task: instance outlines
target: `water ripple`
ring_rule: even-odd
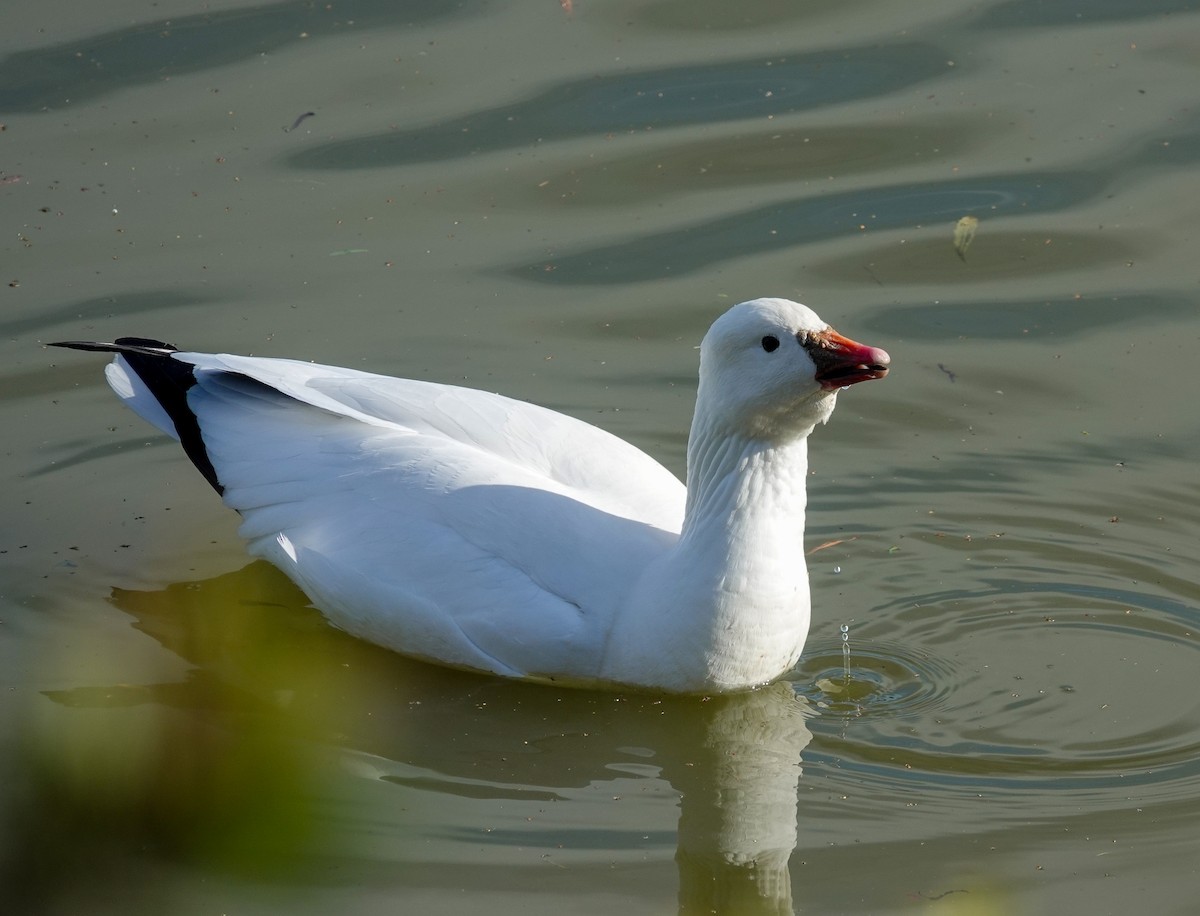
[[[809,725],[817,738],[806,756],[809,764],[835,769],[840,777],[901,790],[918,785],[963,793],[1024,799],[1051,791],[1063,799],[1104,790],[1136,791],[1143,802],[1177,799],[1195,792],[1200,776],[1200,732],[1192,685],[1200,643],[1200,608],[1184,600],[1086,581],[1017,582],[995,578],[974,589],[955,589],[911,598],[886,614],[903,632],[903,640],[856,640],[846,671],[838,643],[814,644],[795,676],[795,687],[823,714]]]
[[[972,25],[975,29],[1024,27],[1042,29],[1050,25],[1140,20],[1170,14],[1195,12],[1195,4],[1189,0],[1010,0],[991,7]]]
[[[1061,344],[1064,339],[1077,339],[1093,335],[1112,328],[1178,320],[1194,310],[1194,299],[1168,292],[1141,289],[1110,294],[1107,298],[1045,297],[997,301],[994,297],[988,298],[984,308],[980,303],[959,299],[927,303],[893,305],[877,317],[863,320],[862,325],[883,336],[915,336],[927,341],[958,341],[966,335],[979,340],[1024,340]]]
[[[409,0],[402,5],[386,0],[343,0],[334,6],[294,0],[277,3],[215,11],[158,20],[54,45],[11,54],[0,60],[0,112],[33,112],[88,101],[133,85],[158,83],[169,76],[217,69],[312,39],[335,36],[351,29],[358,31],[423,24],[464,14],[464,9],[475,5],[466,0],[449,6],[433,0]]]
[[[766,59],[759,57],[715,63],[707,62],[620,74],[594,75],[561,84],[514,103],[482,110],[435,124],[383,132],[306,149],[287,158],[288,165],[300,169],[351,169],[384,167],[452,158],[582,136],[770,117],[871,97],[930,79],[946,71],[947,53],[934,45],[913,42],[792,54]]]
[[[867,228],[877,231],[938,222],[953,224],[963,213],[986,213],[988,217],[1058,211],[1078,206],[1097,196],[1106,184],[1100,174],[1078,171],[991,175],[949,183],[938,181],[856,189],[840,193],[804,196],[723,215],[713,219],[547,259],[513,268],[509,272],[524,279],[557,284],[624,284],[691,274],[740,258],[849,235],[859,235]]]

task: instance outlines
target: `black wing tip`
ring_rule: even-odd
[[[154,339],[137,337],[121,337],[112,342],[90,341],[79,340],[52,342],[46,343],[49,346],[96,352],[135,353],[151,356],[159,356],[179,350],[174,345]]]
[[[48,342],[46,346],[98,352],[117,352],[119,349],[115,343],[107,343],[95,341],[59,341],[57,342]]]
[[[169,357],[178,350],[175,346],[155,339],[136,337],[121,337],[112,342],[86,341],[64,341],[50,343],[46,345],[86,351],[119,353],[126,356],[130,367],[146,386],[174,424],[185,453],[208,482],[219,494],[224,494],[224,488],[208,455],[197,419],[188,404],[187,392],[195,383],[193,368],[189,363]]]

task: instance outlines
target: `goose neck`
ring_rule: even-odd
[[[697,435],[689,442],[687,476],[687,501],[683,531],[684,539],[699,530],[719,526],[727,531],[770,519],[789,518],[802,534],[806,501],[807,435],[781,444],[738,435],[717,437]]]

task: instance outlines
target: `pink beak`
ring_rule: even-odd
[[[817,367],[816,379],[827,390],[839,389],[863,381],[882,378],[887,374],[890,361],[890,355],[883,349],[862,344],[842,336],[832,329],[811,335],[815,345],[810,348],[809,352]]]

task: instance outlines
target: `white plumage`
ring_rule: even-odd
[[[337,627],[411,656],[502,675],[594,685],[628,685],[682,692],[740,689],[762,684],[787,672],[799,658],[809,627],[809,596],[803,546],[808,433],[831,414],[838,388],[886,374],[887,353],[839,337],[807,307],[786,300],[764,299],[737,305],[716,322],[702,343],[700,381],[688,453],[688,488],[644,452],[601,430],[551,410],[480,391],[287,360],[180,352],[152,341],[64,344],[119,352],[106,374],[115,392],[142,417],[182,441],[202,471],[206,454],[226,504],[241,513],[250,551],[282,568]]]

